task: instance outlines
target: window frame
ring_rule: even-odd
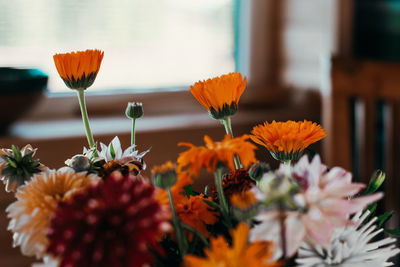
[[[279,23],[281,19],[282,5],[276,1],[252,0],[247,1],[239,0],[234,0],[235,54],[236,71],[240,72],[248,78],[248,86],[241,100],[241,105],[247,106],[268,104],[276,100],[281,94],[277,66],[282,63],[277,55],[280,43]],[[172,88],[165,90],[154,89],[150,90],[114,90],[98,92],[87,90],[86,99],[90,116],[109,116],[122,115],[128,102],[143,102],[146,115],[163,115],[201,111],[202,107],[195,101],[188,91],[189,86]],[[71,91],[70,93],[46,93],[42,100],[28,115],[25,120],[32,121],[55,120],[76,118],[80,116],[78,103],[75,92]],[[344,25],[341,19],[344,13],[346,21],[350,20],[348,8],[347,0],[339,0],[337,4],[334,35],[336,45],[339,49],[334,50],[348,51],[348,31],[343,31]]]

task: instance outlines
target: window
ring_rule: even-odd
[[[0,1],[0,66],[38,67],[49,73],[49,88],[51,92],[69,91],[58,76],[52,58],[53,53],[92,48],[99,48],[106,52],[99,75],[91,91],[113,89],[155,89],[186,86],[200,79],[204,79],[235,70],[234,52],[235,48],[234,11],[234,0],[83,0],[32,0]]]

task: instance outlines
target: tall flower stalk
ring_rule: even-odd
[[[134,153],[135,149],[135,134],[136,128],[135,130],[136,123],[136,119],[137,119],[143,116],[143,110],[142,103],[136,102],[129,102],[125,112],[127,117],[131,119],[132,120],[131,139],[132,150]]]
[[[56,54],[53,57],[58,73],[68,88],[72,89],[77,91],[83,123],[90,148],[94,150],[93,156],[97,157],[96,145],[90,127],[86,105],[84,91],[93,84],[98,73],[105,52],[98,50],[87,50],[85,51],[80,51],[68,53]]]
[[[228,204],[223,191],[222,182],[222,173],[223,167],[217,167],[214,174],[215,184],[218,196],[219,199],[221,212],[227,224],[229,225],[231,224],[229,214],[229,209]]]
[[[172,217],[172,221],[174,225],[176,238],[178,245],[180,253],[183,256],[187,253],[188,245],[187,240],[184,234],[182,226],[179,220],[176,215],[174,204],[170,188],[165,189],[167,192],[170,205],[171,213]]]
[[[152,170],[152,176],[153,184],[158,187],[162,189],[166,190],[168,197],[168,202],[169,202],[173,225],[174,225],[176,240],[178,244],[180,255],[183,256],[185,255],[188,249],[188,242],[184,233],[182,224],[178,218],[176,214],[175,207],[171,191],[171,187],[174,186],[177,180],[177,176],[174,164],[172,162],[168,162],[160,166],[155,166]]]
[[[231,124],[231,120],[230,117],[226,117],[220,120],[223,125],[224,125],[226,133],[230,135],[233,139],[233,133]],[[234,158],[235,168],[238,169],[242,168],[242,165],[238,156],[235,153]]]
[[[80,107],[82,118],[85,129],[86,135],[88,142],[90,148],[95,149],[96,149],[96,144],[94,140],[93,135],[91,131],[88,115],[87,111],[85,98],[84,93],[84,89],[79,89],[77,90]],[[97,156],[97,152],[95,150],[95,156]]]

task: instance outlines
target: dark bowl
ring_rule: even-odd
[[[12,123],[24,116],[40,99],[47,87],[48,75],[37,69],[21,69],[5,67],[0,67],[0,133],[4,133]]]

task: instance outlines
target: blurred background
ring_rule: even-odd
[[[104,59],[95,83],[86,93],[89,114],[95,139],[106,144],[117,134],[125,148],[130,143],[130,122],[123,116],[127,101],[142,101],[144,109],[144,117],[137,121],[137,141],[139,150],[152,149],[145,159],[149,166],[175,159],[181,150],[176,143],[183,141],[200,145],[206,133],[216,140],[223,139],[224,129],[218,122],[210,119],[205,111],[187,91],[194,82],[238,70],[248,77],[248,86],[240,102],[239,113],[232,118],[234,135],[249,133],[253,126],[266,120],[310,120],[320,123],[329,132],[326,139],[311,147],[330,167],[340,165],[353,172],[355,181],[368,182],[371,172],[378,167],[388,173],[381,210],[395,210],[399,215],[400,196],[395,192],[400,186],[400,66],[396,65],[400,58],[400,0],[131,0],[76,0],[64,1],[58,0],[14,1],[0,0],[0,67],[28,68],[38,70],[49,79],[35,87],[33,82],[25,77],[11,76],[16,85],[10,86],[10,75],[0,75],[0,147],[10,147],[12,143],[21,146],[29,143],[40,149],[37,154],[43,163],[53,168],[62,167],[66,159],[81,152],[86,140],[75,93],[67,88],[57,74],[52,57],[56,53],[98,48],[105,51]],[[0,266],[27,266],[35,260],[21,256],[18,248],[13,249],[11,235],[6,229],[8,222],[4,210],[14,198],[0,190]],[[266,150],[260,148],[257,153],[260,160],[276,164]],[[399,227],[399,218],[396,214],[389,223],[388,228]],[[197,183],[199,187],[210,182],[206,176]]]

